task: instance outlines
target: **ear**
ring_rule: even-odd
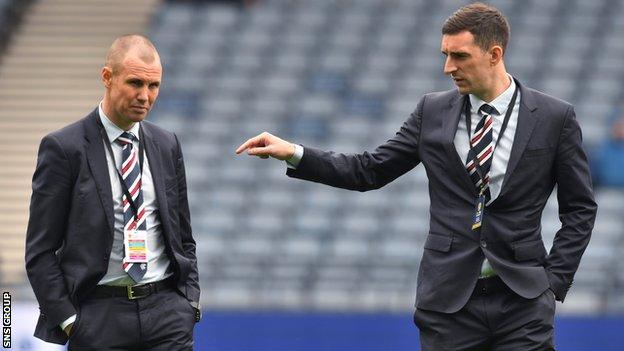
[[[103,83],[103,84],[106,88],[110,88],[110,87],[112,83],[112,69],[106,66],[104,66],[101,71],[101,79]]]
[[[503,57],[503,48],[499,45],[493,45],[489,51],[490,57],[490,65],[493,66],[497,65],[498,63],[502,61]]]

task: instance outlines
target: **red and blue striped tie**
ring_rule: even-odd
[[[124,232],[125,240],[128,240],[128,235],[133,232],[146,230],[145,215],[145,209],[141,187],[142,186],[140,165],[138,152],[133,146],[133,141],[138,139],[130,132],[124,132],[121,136],[117,138],[117,142],[123,147],[121,174],[127,190],[132,198],[135,208],[129,202],[125,190],[122,198],[124,213]],[[139,283],[145,274],[147,267],[146,258],[144,263],[136,262],[127,262],[130,256],[128,249],[129,245],[123,245],[126,248],[124,257],[123,268],[136,283]],[[140,243],[146,252],[147,242]],[[132,247],[132,242],[129,247]]]
[[[475,186],[478,192],[483,191],[485,198],[485,203],[489,202],[491,196],[489,187],[490,175],[490,170],[492,162],[492,158],[494,149],[492,127],[493,129],[493,119],[492,114],[497,112],[495,108],[487,104],[485,104],[480,107],[478,112],[482,117],[477,125],[476,130],[470,141],[471,147],[467,158],[466,167]],[[477,171],[476,167],[480,168],[483,180]],[[479,164],[475,166],[475,154]]]

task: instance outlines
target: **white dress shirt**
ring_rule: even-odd
[[[121,166],[122,160],[122,146],[115,141],[124,131],[109,120],[105,114],[100,103],[99,113],[113,151],[115,164],[105,145],[105,149],[111,186],[114,214],[114,239],[110,258],[106,275],[100,280],[99,285],[115,285],[119,286],[134,285],[135,283],[122,268],[124,253],[124,213],[122,203],[123,189],[117,173]],[[172,274],[169,268],[169,259],[166,253],[160,218],[158,212],[154,185],[148,159],[144,153],[144,163],[141,176],[143,197],[146,213],[147,247],[147,255],[148,261],[147,270],[140,283],[141,284],[163,280]],[[129,131],[137,137],[133,142],[133,146],[137,151],[139,148],[139,133],[140,123],[135,123]]]
[[[518,116],[521,97],[519,91],[508,124],[500,141],[494,151],[492,158],[492,164],[490,170],[490,185],[489,185],[491,197],[488,203],[489,204],[497,198],[500,193],[505,174],[510,156],[518,121]],[[492,130],[493,138],[493,143],[496,144],[498,139],[503,122],[508,106],[511,101],[516,85],[512,77],[508,75],[511,81],[510,86],[503,92],[488,104],[495,108],[499,113],[499,115],[493,114],[493,126]],[[465,165],[468,156],[469,148],[469,143],[465,120],[465,115],[462,111],[462,113],[454,140],[454,144],[460,158]],[[478,123],[481,118],[478,113],[479,108],[486,103],[473,95],[469,95],[471,106],[471,136],[474,135]]]

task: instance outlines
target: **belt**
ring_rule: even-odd
[[[99,285],[95,287],[93,291],[89,294],[88,298],[102,298],[121,297],[125,297],[130,300],[140,299],[165,290],[171,290],[174,286],[174,281],[172,277],[156,282],[132,286],[121,286]]]
[[[512,291],[502,280],[499,276],[495,276],[491,277],[478,279],[475,287],[472,293],[472,297],[485,296],[503,292],[510,292]]]

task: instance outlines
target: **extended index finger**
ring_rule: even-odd
[[[261,135],[257,135],[257,136],[250,138],[236,149],[236,154],[239,154],[249,148],[257,145],[261,140]]]

